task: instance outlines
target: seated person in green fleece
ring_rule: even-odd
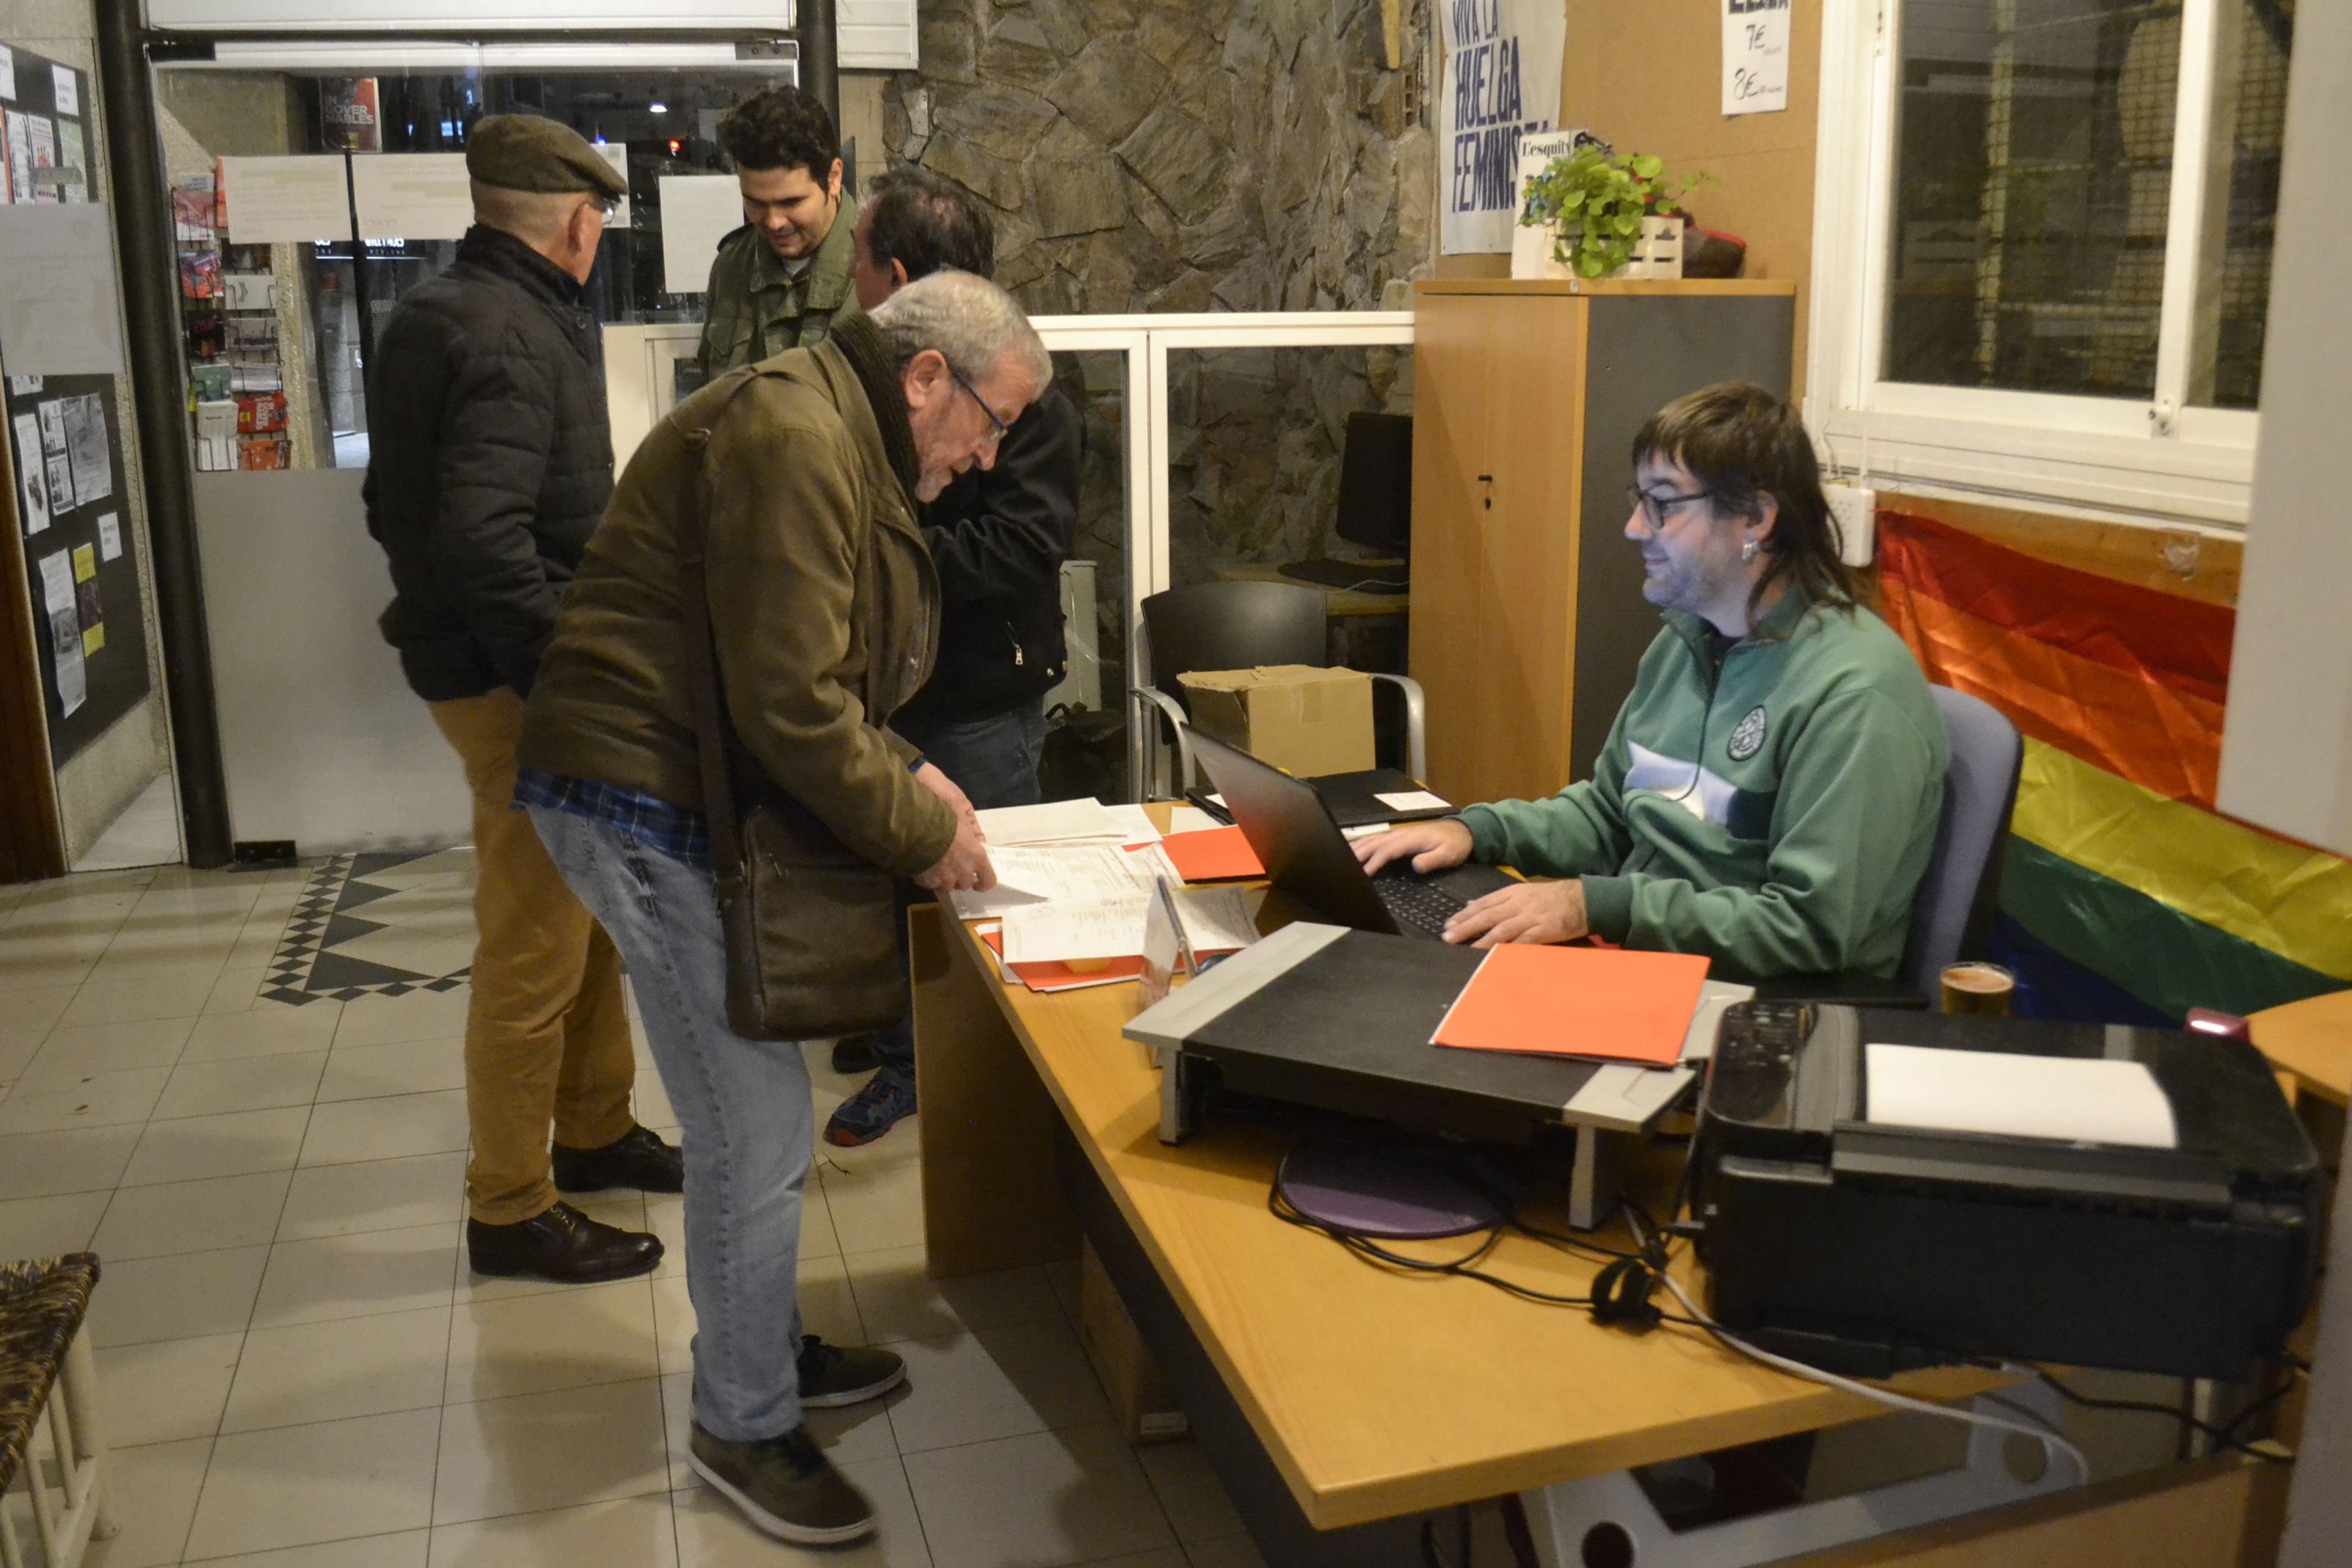
[[[1556,942],[1594,934],[1633,948],[1706,953],[1721,976],[1752,979],[1843,971],[1893,976],[1903,955],[1915,891],[1930,856],[1949,760],[1948,737],[1924,677],[1903,641],[1857,599],[1839,550],[1811,444],[1794,409],[1755,385],[1722,384],[1685,395],[1654,415],[1635,437],[1627,538],[1643,552],[1645,598],[1665,613],[1591,777],[1544,801],[1497,801],[1355,842],[1368,871],[1406,857],[1423,873],[1476,859],[1559,880],[1529,881],[1481,898],[1453,917],[1444,933],[1454,943]]]

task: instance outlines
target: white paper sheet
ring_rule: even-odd
[[[95,202],[59,205],[27,205],[20,195],[18,203],[0,207],[0,273],[8,282],[0,291],[0,342],[5,342],[10,372],[25,375],[123,373],[124,359],[117,302],[114,237],[108,206]]]
[[[1865,1120],[1874,1123],[1942,1131],[2158,1148],[2176,1148],[2179,1136],[2170,1103],[2146,1065],[2136,1061],[1958,1050],[1873,1043],[1865,1046]]]
[[[72,68],[62,64],[51,67],[55,111],[59,115],[79,116],[80,112],[77,77]]]
[[[740,188],[734,174],[719,175],[664,176],[659,180],[665,287],[669,293],[704,293],[719,242],[745,222]]]
[[[1132,896],[1148,881],[1150,871],[1143,868],[1130,868],[1131,856],[1120,847],[1102,845],[993,847],[989,854],[999,879],[998,886],[987,892],[951,890],[950,900],[960,919],[1003,915],[1013,910],[1055,899],[1077,903]]]
[[[1037,805],[990,809],[977,813],[980,827],[991,848],[1060,843],[1087,842],[1118,845],[1129,841],[1127,826],[1113,812],[1089,796]]]
[[[350,240],[352,226],[343,154],[226,158],[220,160],[227,237],[236,244]]]
[[[1168,831],[1170,836],[1194,831],[1207,831],[1223,826],[1206,812],[1194,805],[1183,805],[1171,808]]]
[[[87,506],[112,496],[111,456],[105,406],[100,395],[89,394],[65,401],[65,423],[77,506]]]
[[[1140,890],[1129,896],[1090,902],[1045,902],[1007,910],[1003,921],[1005,961],[1013,963],[1131,957],[1142,953],[1147,941],[1151,895]],[[1177,909],[1194,952],[1223,952],[1249,945],[1258,938],[1247,901],[1239,887],[1175,889]]]
[[[0,45],[0,98],[13,101],[16,95],[16,83],[13,52],[7,46]]]
[[[1377,794],[1375,799],[1391,809],[1401,811],[1415,811],[1447,808],[1451,805],[1444,798],[1428,791],[1404,791]]]
[[[60,550],[39,561],[38,567],[43,587],[43,602],[49,624],[54,672],[63,716],[70,716],[86,701],[87,682],[70,552]]]
[[[1125,845],[1146,845],[1158,843],[1161,835],[1141,805],[1131,802],[1110,805],[1106,808],[1119,825],[1121,832],[1121,843]]]
[[[122,550],[121,531],[118,514],[107,513],[98,519],[97,525],[100,536],[100,561],[113,561],[121,555]]]
[[[462,237],[473,221],[470,185],[463,153],[380,153],[354,155],[352,165],[352,195],[362,237],[372,240],[396,238],[413,240]]]
[[[1129,848],[1126,851],[1129,873],[1146,888],[1163,878],[1173,886],[1183,887],[1184,879],[1160,843],[1156,841]]]
[[[14,416],[17,466],[20,476],[22,526],[27,537],[43,531],[50,526],[51,518],[47,494],[45,454],[37,416],[30,412]]]

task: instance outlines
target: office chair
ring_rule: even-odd
[[[2022,749],[2019,731],[2006,716],[1983,700],[1941,685],[1930,688],[1948,731],[1952,759],[1933,851],[1914,901],[1909,937],[1900,973],[1905,982],[1928,999],[1938,995],[1941,971],[1947,964],[1984,953],[1997,907],[2001,863],[2021,771]]]
[[[1185,729],[1189,712],[1177,695],[1181,673],[1289,664],[1321,667],[1326,664],[1326,597],[1320,589],[1268,581],[1205,582],[1146,596],[1142,604],[1150,682],[1133,690],[1135,721],[1139,728],[1156,710],[1174,726],[1181,763],[1180,793],[1199,781]],[[1420,685],[1406,676],[1374,672],[1371,679],[1394,685],[1403,696],[1406,718],[1406,771],[1415,779],[1425,778],[1424,700]]]

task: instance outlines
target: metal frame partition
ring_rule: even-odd
[[[1413,342],[1413,314],[1408,311],[1254,312],[1034,317],[1032,321],[1050,351],[1120,351],[1127,354],[1127,396],[1133,433],[1127,454],[1129,568],[1127,668],[1129,711],[1135,715],[1135,691],[1149,684],[1141,608],[1144,598],[1171,587],[1170,400],[1169,356],[1171,351],[1237,348],[1292,348],[1409,346]],[[1156,742],[1157,725],[1131,721],[1129,732],[1129,793],[1139,800],[1168,783],[1167,758]]]

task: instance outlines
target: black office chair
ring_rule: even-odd
[[[1182,673],[1286,664],[1323,667],[1326,663],[1326,596],[1320,589],[1272,582],[1237,581],[1198,584],[1150,595],[1141,603],[1151,682],[1134,689],[1135,721],[1139,730],[1155,710],[1170,721],[1177,738],[1181,766],[1180,792],[1199,779],[1186,733],[1189,712],[1179,696]],[[1406,676],[1374,672],[1370,679],[1395,686],[1404,698],[1408,773],[1425,779],[1424,700],[1420,685]]]

